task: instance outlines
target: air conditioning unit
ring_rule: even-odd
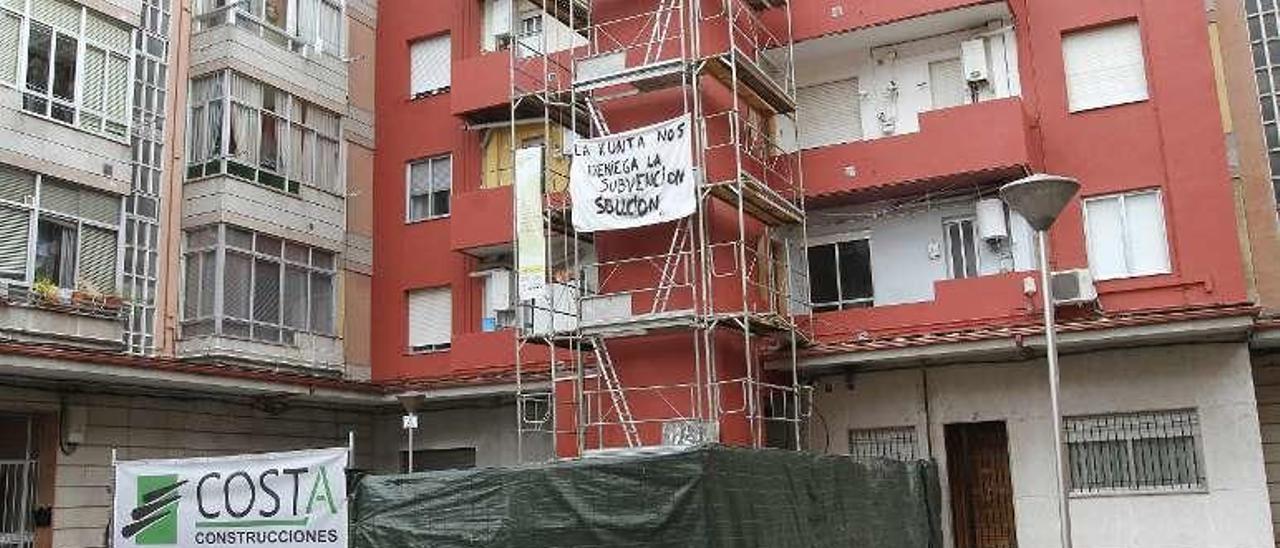
[[[1051,273],[1050,287],[1055,305],[1059,306],[1085,304],[1096,302],[1098,297],[1092,276],[1087,269],[1075,269]]]

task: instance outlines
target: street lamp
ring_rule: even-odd
[[[404,409],[405,413],[402,417],[402,427],[407,433],[407,465],[409,474],[414,472],[414,433],[418,426],[418,416],[416,412],[423,407],[426,402],[426,397],[419,393],[408,393],[395,396]]]
[[[1035,174],[1004,185],[998,190],[1001,196],[1011,209],[1022,216],[1037,233],[1044,325],[1049,376],[1058,488],[1057,495],[1060,519],[1060,530],[1063,548],[1071,548],[1072,544],[1068,498],[1068,472],[1059,399],[1060,395],[1060,377],[1054,315],[1054,307],[1048,260],[1048,231],[1066,205],[1077,192],[1080,186],[1079,181],[1067,177],[1044,174]]]

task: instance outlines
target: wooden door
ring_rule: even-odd
[[[1012,485],[1010,476],[1007,432],[1004,422],[954,423],[945,427],[945,437],[955,548],[1016,548],[1016,542]]]

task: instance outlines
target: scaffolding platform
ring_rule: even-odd
[[[706,58],[705,70],[726,86],[732,89],[735,73],[741,89],[746,90],[743,96],[748,103],[757,108],[778,114],[788,114],[796,111],[796,102],[789,92],[747,55],[739,50],[722,53]]]
[[[801,223],[804,219],[804,213],[798,204],[786,198],[751,175],[743,173],[740,185],[731,180],[707,184],[710,193],[731,205],[736,206],[740,188],[744,210],[757,219],[771,226],[776,226]]]
[[[632,67],[627,67],[601,74],[588,74],[574,80],[573,84],[576,91],[587,92],[622,85],[630,85],[641,91],[652,91],[681,85],[683,72],[686,66],[686,59],[679,57]]]
[[[698,317],[693,309],[683,309],[649,313],[633,314],[625,316],[593,319],[583,319],[579,326],[585,336],[598,336],[608,338],[616,338],[649,334],[655,331],[676,328],[687,329],[696,325]]]

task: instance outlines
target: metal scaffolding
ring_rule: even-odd
[[[739,444],[800,447],[811,394],[797,375],[797,351],[807,342],[810,319],[803,182],[796,143],[796,112],[790,6],[783,0],[513,0],[510,9],[510,152],[513,166],[521,148],[542,147],[542,219],[550,270],[546,293],[520,303],[516,340],[517,416],[521,460],[532,436],[548,436],[556,456],[583,456],[595,452],[723,441],[721,426],[735,420]],[[608,114],[618,108],[629,111],[628,126],[645,125],[687,114],[692,119],[697,208],[693,216],[652,229],[664,231],[665,252],[625,255],[611,250],[606,261],[598,251],[614,249],[627,232],[577,233],[573,227],[568,186],[569,144],[577,138],[609,135]],[[611,341],[675,333],[689,337],[688,376],[638,387],[627,383],[628,367],[610,352]],[[542,140],[517,141],[517,125],[542,123]],[[563,135],[560,147],[552,146],[554,134]],[[741,341],[724,350],[729,337]]]

